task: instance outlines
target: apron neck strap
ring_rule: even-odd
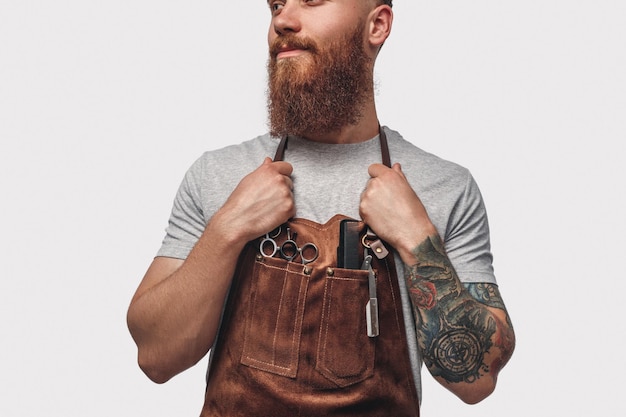
[[[387,140],[386,135],[383,128],[379,124],[379,138],[381,147],[382,161],[387,167],[391,167],[390,158]],[[282,161],[284,158],[284,154],[287,147],[287,136],[284,136],[280,142],[273,160],[276,161]]]

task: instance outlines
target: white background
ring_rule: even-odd
[[[185,170],[205,150],[249,139],[265,131],[265,36],[269,15],[263,0],[219,2],[144,0],[78,1],[0,0],[0,416],[197,416],[203,400],[205,361],[161,386],[150,382],[135,365],[136,350],[124,323],[127,304],[160,243],[175,192]],[[490,217],[496,273],[517,332],[518,346],[493,395],[478,405],[467,406],[432,381],[424,370],[423,416],[623,415],[625,408],[621,397],[626,363],[623,347],[625,278],[623,268],[626,108],[626,3],[621,0],[430,1],[396,0],[394,30],[381,54],[377,68],[379,118],[420,147],[469,167],[481,187]]]

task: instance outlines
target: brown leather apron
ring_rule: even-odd
[[[258,239],[246,245],[234,276],[209,370],[205,401],[201,416],[260,416],[283,417],[308,416],[419,416],[419,404],[409,358],[399,289],[392,253],[381,259],[373,258],[372,267],[376,275],[380,334],[376,337],[367,337],[365,308],[369,299],[368,271],[337,268],[337,247],[339,243],[339,222],[347,216],[337,215],[324,224],[300,218],[289,220],[276,240],[285,241],[286,227],[295,232],[299,243],[312,242],[319,248],[319,258],[305,266],[298,259],[291,262],[279,257],[268,257],[260,255]],[[389,166],[386,139],[381,128],[381,144],[384,162]],[[282,160],[285,144],[283,139],[274,160]],[[364,234],[366,226],[360,221],[360,228]]]

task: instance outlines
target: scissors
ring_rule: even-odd
[[[261,242],[259,248],[261,254],[265,257],[272,257],[279,251],[282,258],[290,262],[295,260],[299,256],[303,265],[305,265],[314,261],[319,257],[319,249],[314,243],[306,243],[300,248],[295,241],[297,234],[295,231],[292,236],[289,226],[287,229],[287,239],[280,245],[278,245],[275,239],[281,234],[281,227],[278,228],[265,234],[265,238]],[[266,250],[266,246],[270,249],[271,254]]]
[[[281,233],[281,226],[265,234],[265,238],[261,240],[259,248],[260,253],[265,257],[272,257],[276,254],[278,250],[278,246],[275,240]],[[265,249],[268,244],[272,252],[268,254]]]

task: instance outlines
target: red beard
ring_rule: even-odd
[[[362,117],[362,108],[364,103],[373,93],[373,79],[370,67],[370,58],[366,55],[363,45],[363,25],[359,25],[353,32],[335,42],[323,47],[318,46],[313,40],[290,34],[278,37],[270,47],[270,59],[268,63],[269,84],[268,99],[269,125],[271,134],[276,137],[291,135],[306,137],[312,134],[316,135],[340,131],[344,126],[357,124]],[[306,50],[303,55],[278,61],[276,57],[279,50],[283,45]]]

